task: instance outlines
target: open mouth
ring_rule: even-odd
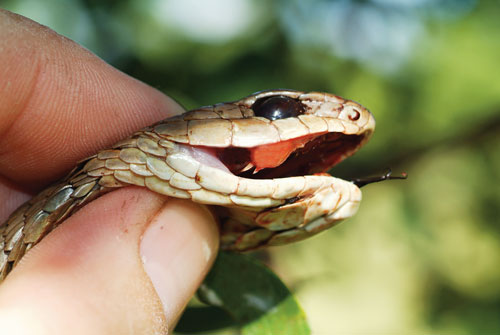
[[[201,163],[210,166],[215,167],[240,177],[251,179],[267,179],[309,175],[320,173],[324,173],[333,166],[352,154],[361,146],[364,135],[348,135],[337,132],[325,132],[313,134],[275,143],[246,148],[236,147],[217,148],[201,146],[186,146],[180,145],[184,151],[188,151],[190,155]]]
[[[198,146],[185,146],[180,144],[181,149],[203,164],[217,168],[243,178],[252,179],[267,179],[291,177],[326,173],[331,168],[346,158],[354,154],[362,144],[365,138],[364,134],[350,135],[337,132],[313,134],[275,143],[246,148],[237,147],[217,148]],[[384,174],[350,180],[359,187],[384,180],[397,179],[407,179],[407,174],[403,173],[399,176],[391,176],[392,172],[389,167]]]
[[[308,175],[325,172],[330,168],[355,152],[360,145],[364,136],[356,135],[347,135],[340,133],[319,133],[305,136],[276,143],[247,148],[232,147],[221,149],[216,149],[216,155],[227,168],[234,174],[241,177],[253,179],[266,179]]]

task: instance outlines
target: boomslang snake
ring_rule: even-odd
[[[361,191],[355,183],[330,176],[325,171],[353,153],[365,143],[374,131],[375,123],[372,114],[358,103],[329,94],[314,92],[307,93],[290,90],[271,90],[256,93],[237,101],[199,108],[162,121],[139,131],[107,150],[103,150],[79,163],[66,178],[46,189],[16,210],[0,227],[0,281],[4,279],[25,253],[75,211],[105,192],[127,185],[144,186],[155,192],[177,198],[190,199],[194,202],[211,205],[220,221],[221,249],[243,251],[265,246],[281,245],[309,237],[355,214],[361,199]]]

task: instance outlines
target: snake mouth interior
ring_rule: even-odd
[[[266,179],[308,175],[318,173],[323,173],[347,157],[351,155],[360,147],[365,136],[361,135],[348,135],[338,132],[330,132],[310,135],[277,143],[248,148],[232,147],[216,149],[216,155],[225,166],[234,174],[241,177],[253,179]]]

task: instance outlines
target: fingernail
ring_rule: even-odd
[[[185,200],[169,199],[164,206],[151,222],[143,236],[140,247],[140,251],[145,270],[150,278],[163,305],[168,323],[175,321],[207,273],[216,255],[218,246],[218,233],[215,221],[211,213],[206,208]]]

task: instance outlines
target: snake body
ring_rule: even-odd
[[[265,246],[281,245],[306,238],[332,226],[355,213],[361,199],[361,191],[354,183],[330,176],[323,172],[353,153],[366,142],[373,132],[375,124],[372,114],[358,103],[329,94],[314,92],[307,93],[289,90],[270,90],[256,93],[237,101],[199,108],[165,120],[134,133],[128,138],[82,161],[61,181],[46,189],[16,210],[0,227],[0,281],[4,279],[25,253],[74,212],[103,193],[128,185],[142,186],[160,194],[215,206],[214,210],[220,218],[221,249],[243,251]],[[282,109],[295,108],[295,112],[290,115],[266,116],[277,103]]]

